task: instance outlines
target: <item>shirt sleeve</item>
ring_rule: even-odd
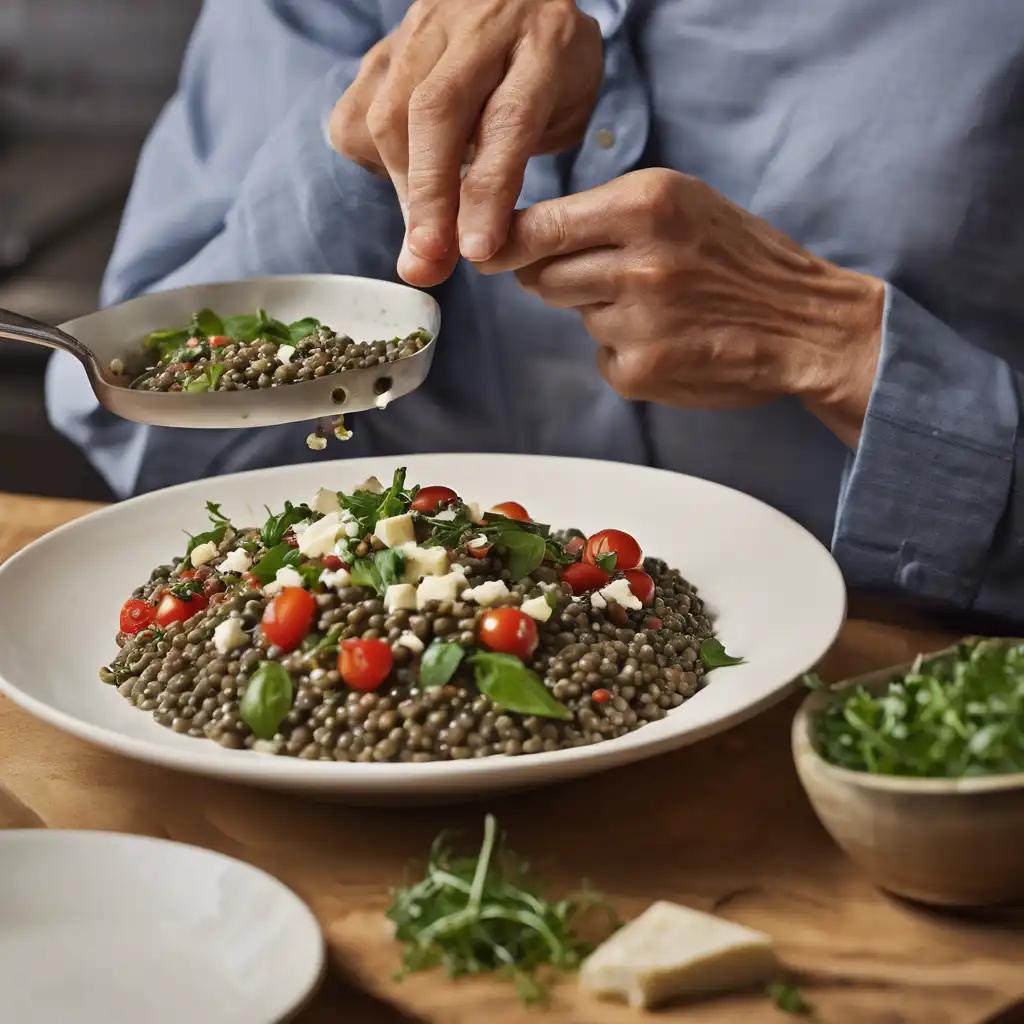
[[[897,289],[888,284],[880,362],[861,437],[844,478],[832,547],[851,588],[902,594],[910,598],[1013,620],[1024,616],[1024,499],[1024,458],[1019,429],[1024,378],[1004,360],[965,340]]]
[[[104,305],[148,291],[287,272],[331,272],[395,279],[395,263],[402,239],[402,218],[390,185],[337,155],[328,144],[327,121],[332,108],[357,73],[362,54],[384,34],[372,0],[207,0],[186,54],[178,89],[145,144],[103,287]],[[244,431],[175,430],[145,427],[120,420],[99,406],[79,365],[60,353],[52,359],[47,376],[47,403],[52,424],[84,450],[118,496],[246,466],[294,460],[299,427]]]

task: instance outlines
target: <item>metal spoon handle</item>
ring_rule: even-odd
[[[68,352],[77,358],[88,367],[93,356],[88,348],[75,338],[55,327],[17,313],[0,308],[0,338],[8,339],[42,345],[50,348]]]

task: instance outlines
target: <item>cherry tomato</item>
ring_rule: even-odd
[[[489,511],[494,512],[507,518],[518,521],[528,522],[532,521],[529,514],[523,505],[513,501],[507,501],[494,506]]]
[[[122,632],[133,635],[153,624],[156,618],[156,607],[144,601],[136,599],[129,599],[122,607],[120,614],[119,625]]]
[[[411,510],[422,514],[433,515],[443,507],[459,499],[455,491],[448,487],[440,485],[435,485],[421,488],[417,493],[410,505]]]
[[[272,643],[287,651],[295,649],[307,635],[313,620],[317,607],[315,599],[310,593],[301,587],[286,587],[268,604],[264,612],[261,624],[263,635]]]
[[[561,573],[561,581],[570,587],[575,596],[591,590],[599,589],[610,582],[610,574],[598,566],[582,562],[577,562],[566,567]]]
[[[199,339],[195,337],[190,337],[186,344],[188,348],[193,348],[198,347],[199,343]]]
[[[184,622],[207,607],[207,598],[201,594],[194,594],[185,601],[169,593],[165,593],[156,609],[155,620],[158,626],[165,627],[176,622]]]
[[[356,638],[344,640],[341,644],[338,659],[338,670],[345,684],[352,689],[366,692],[375,690],[389,677],[393,664],[393,654],[387,643],[379,639],[361,639]]]
[[[294,548],[298,548],[299,541],[293,532],[289,531],[283,537],[283,542]]]
[[[194,579],[198,571],[194,568],[187,568],[189,569],[184,569],[178,573],[178,578],[184,580]]]
[[[566,553],[574,557],[580,557],[586,543],[585,539],[581,537],[573,537],[565,546]]]
[[[261,589],[262,585],[256,576],[251,572],[244,573],[242,578],[249,588],[257,590]]]
[[[634,569],[641,566],[643,559],[642,551],[636,540],[630,535],[622,531],[608,529],[592,535],[586,542],[583,557],[584,562],[596,564],[599,556],[611,553],[616,555],[614,570],[621,571]]]
[[[480,559],[484,558],[489,552],[492,546],[487,540],[478,538],[467,543],[467,551],[472,557]]]
[[[635,597],[639,599],[644,606],[650,606],[654,602],[655,586],[653,578],[641,569],[633,569],[625,572],[625,576],[629,583],[630,589]]]
[[[601,704],[606,703],[611,700],[611,693],[606,689],[600,688],[602,689],[597,689],[592,692],[591,697],[594,702]]]
[[[225,346],[231,343],[232,339],[227,336],[214,335],[209,337],[210,347],[214,349]]]
[[[487,611],[481,618],[478,635],[481,643],[496,652],[512,655],[526,661],[533,655],[539,643],[539,636],[536,623],[532,618],[516,608],[496,608]]]
[[[337,572],[346,566],[338,556],[332,554],[321,557],[321,562],[324,568],[331,572]]]

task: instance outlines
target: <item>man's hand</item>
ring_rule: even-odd
[[[606,380],[625,397],[693,408],[725,408],[758,404],[783,395],[795,395],[849,446],[856,446],[877,366],[884,295],[882,282],[822,260],[694,178],[663,168],[637,171],[588,192],[538,204],[516,215],[508,244],[480,268],[485,274],[513,270],[522,284],[554,308],[576,307],[600,347],[599,364]]]
[[[331,142],[341,154],[378,173],[387,173],[394,183],[406,217],[407,233],[398,272],[412,284],[429,287],[447,278],[461,254],[470,260],[486,260],[505,242],[529,157],[566,149],[581,141],[595,103],[603,72],[602,42],[597,22],[579,11],[574,0],[416,0],[401,25],[366,55],[359,76],[337,104],[331,118]],[[469,162],[464,181],[459,172]]]

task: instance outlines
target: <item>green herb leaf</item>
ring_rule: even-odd
[[[595,558],[595,564],[602,569],[609,573],[614,573],[617,563],[617,553],[614,551],[609,551],[597,555]]]
[[[288,327],[290,339],[293,344],[299,342],[317,331],[318,328],[322,326],[318,319],[312,317],[308,317],[303,319],[292,322]]]
[[[435,640],[426,650],[422,656],[420,668],[420,686],[424,689],[442,686],[450,681],[465,656],[465,649],[459,644]]]
[[[730,656],[725,650],[720,640],[714,637],[709,637],[702,641],[700,648],[700,658],[705,668],[709,671],[716,668],[742,664],[744,659]]]
[[[305,503],[294,507],[290,501],[286,501],[283,512],[278,515],[274,515],[267,509],[269,517],[261,529],[261,539],[266,548],[274,547],[281,543],[288,530],[297,523],[311,519],[315,517],[314,512]]]
[[[795,1016],[808,1017],[813,1016],[813,1007],[807,1002],[798,988],[794,985],[782,982],[777,982],[769,985],[766,994],[779,1010]]]
[[[176,353],[186,344],[190,337],[190,331],[183,329],[165,330],[152,332],[144,338],[143,343],[144,348],[155,356],[155,362],[162,363],[172,361],[167,358]]]
[[[262,586],[275,580],[278,571],[285,567],[298,567],[303,557],[297,549],[285,543],[281,543],[270,549],[252,566],[250,572]]]
[[[210,520],[216,525],[224,524],[230,526],[230,521],[228,517],[223,514],[219,503],[208,501],[206,507]]]
[[[379,597],[383,597],[388,586],[401,582],[405,566],[405,553],[397,548],[388,548],[376,552],[369,558],[355,559],[350,568],[352,582],[356,585],[373,588]]]
[[[405,489],[405,479],[407,471],[405,467],[400,467],[395,471],[390,488],[381,496],[381,500],[377,513],[377,520],[393,517],[407,512],[413,496],[407,495]]]
[[[551,539],[546,539],[546,546],[545,561],[551,562],[555,565],[567,565],[572,564],[578,560],[576,556],[567,553],[562,545],[556,541]]]
[[[472,656],[471,661],[474,667],[477,688],[494,702],[515,713],[565,720],[571,719],[571,712],[565,705],[555,699],[543,684],[538,676],[519,659],[507,654],[480,651]]]
[[[322,654],[337,653],[340,648],[340,642],[345,626],[338,624],[331,627],[323,637],[318,637],[314,634],[308,635],[303,642],[302,647],[308,657],[314,658]]]
[[[293,687],[290,675],[280,663],[275,661],[262,661],[259,665],[246,686],[239,708],[241,718],[258,738],[266,740],[273,739],[285,717],[291,709],[293,700]]]
[[[513,581],[517,581],[527,576],[542,564],[546,550],[546,542],[541,536],[532,533],[516,531],[502,533],[499,542],[499,549],[504,555],[504,561]]]
[[[250,342],[259,337],[260,327],[260,317],[247,314],[242,314],[226,318],[223,322],[223,333],[236,342]]]
[[[544,597],[548,607],[555,611],[558,607],[558,600],[554,590],[548,590],[544,592]]]
[[[187,392],[206,392],[215,389],[226,369],[222,363],[208,363],[204,368],[200,376],[190,381],[183,389]]]
[[[168,593],[177,598],[186,602],[191,599],[194,595],[201,592],[203,588],[203,582],[192,578],[180,579],[168,588]]]
[[[380,495],[367,491],[357,491],[352,494],[338,493],[339,501],[343,508],[350,512],[358,523],[363,536],[372,535],[379,520],[403,514],[407,511],[418,488],[405,489],[406,468],[401,467],[395,471],[391,486]]]
[[[222,542],[230,524],[225,521],[219,523],[211,530],[195,535],[190,535],[189,540],[184,557],[184,561],[188,561],[190,556],[194,549],[205,543],[212,542],[218,545]]]
[[[206,338],[225,334],[224,324],[220,317],[210,309],[205,308],[196,312],[193,316],[189,331],[193,336]]]

